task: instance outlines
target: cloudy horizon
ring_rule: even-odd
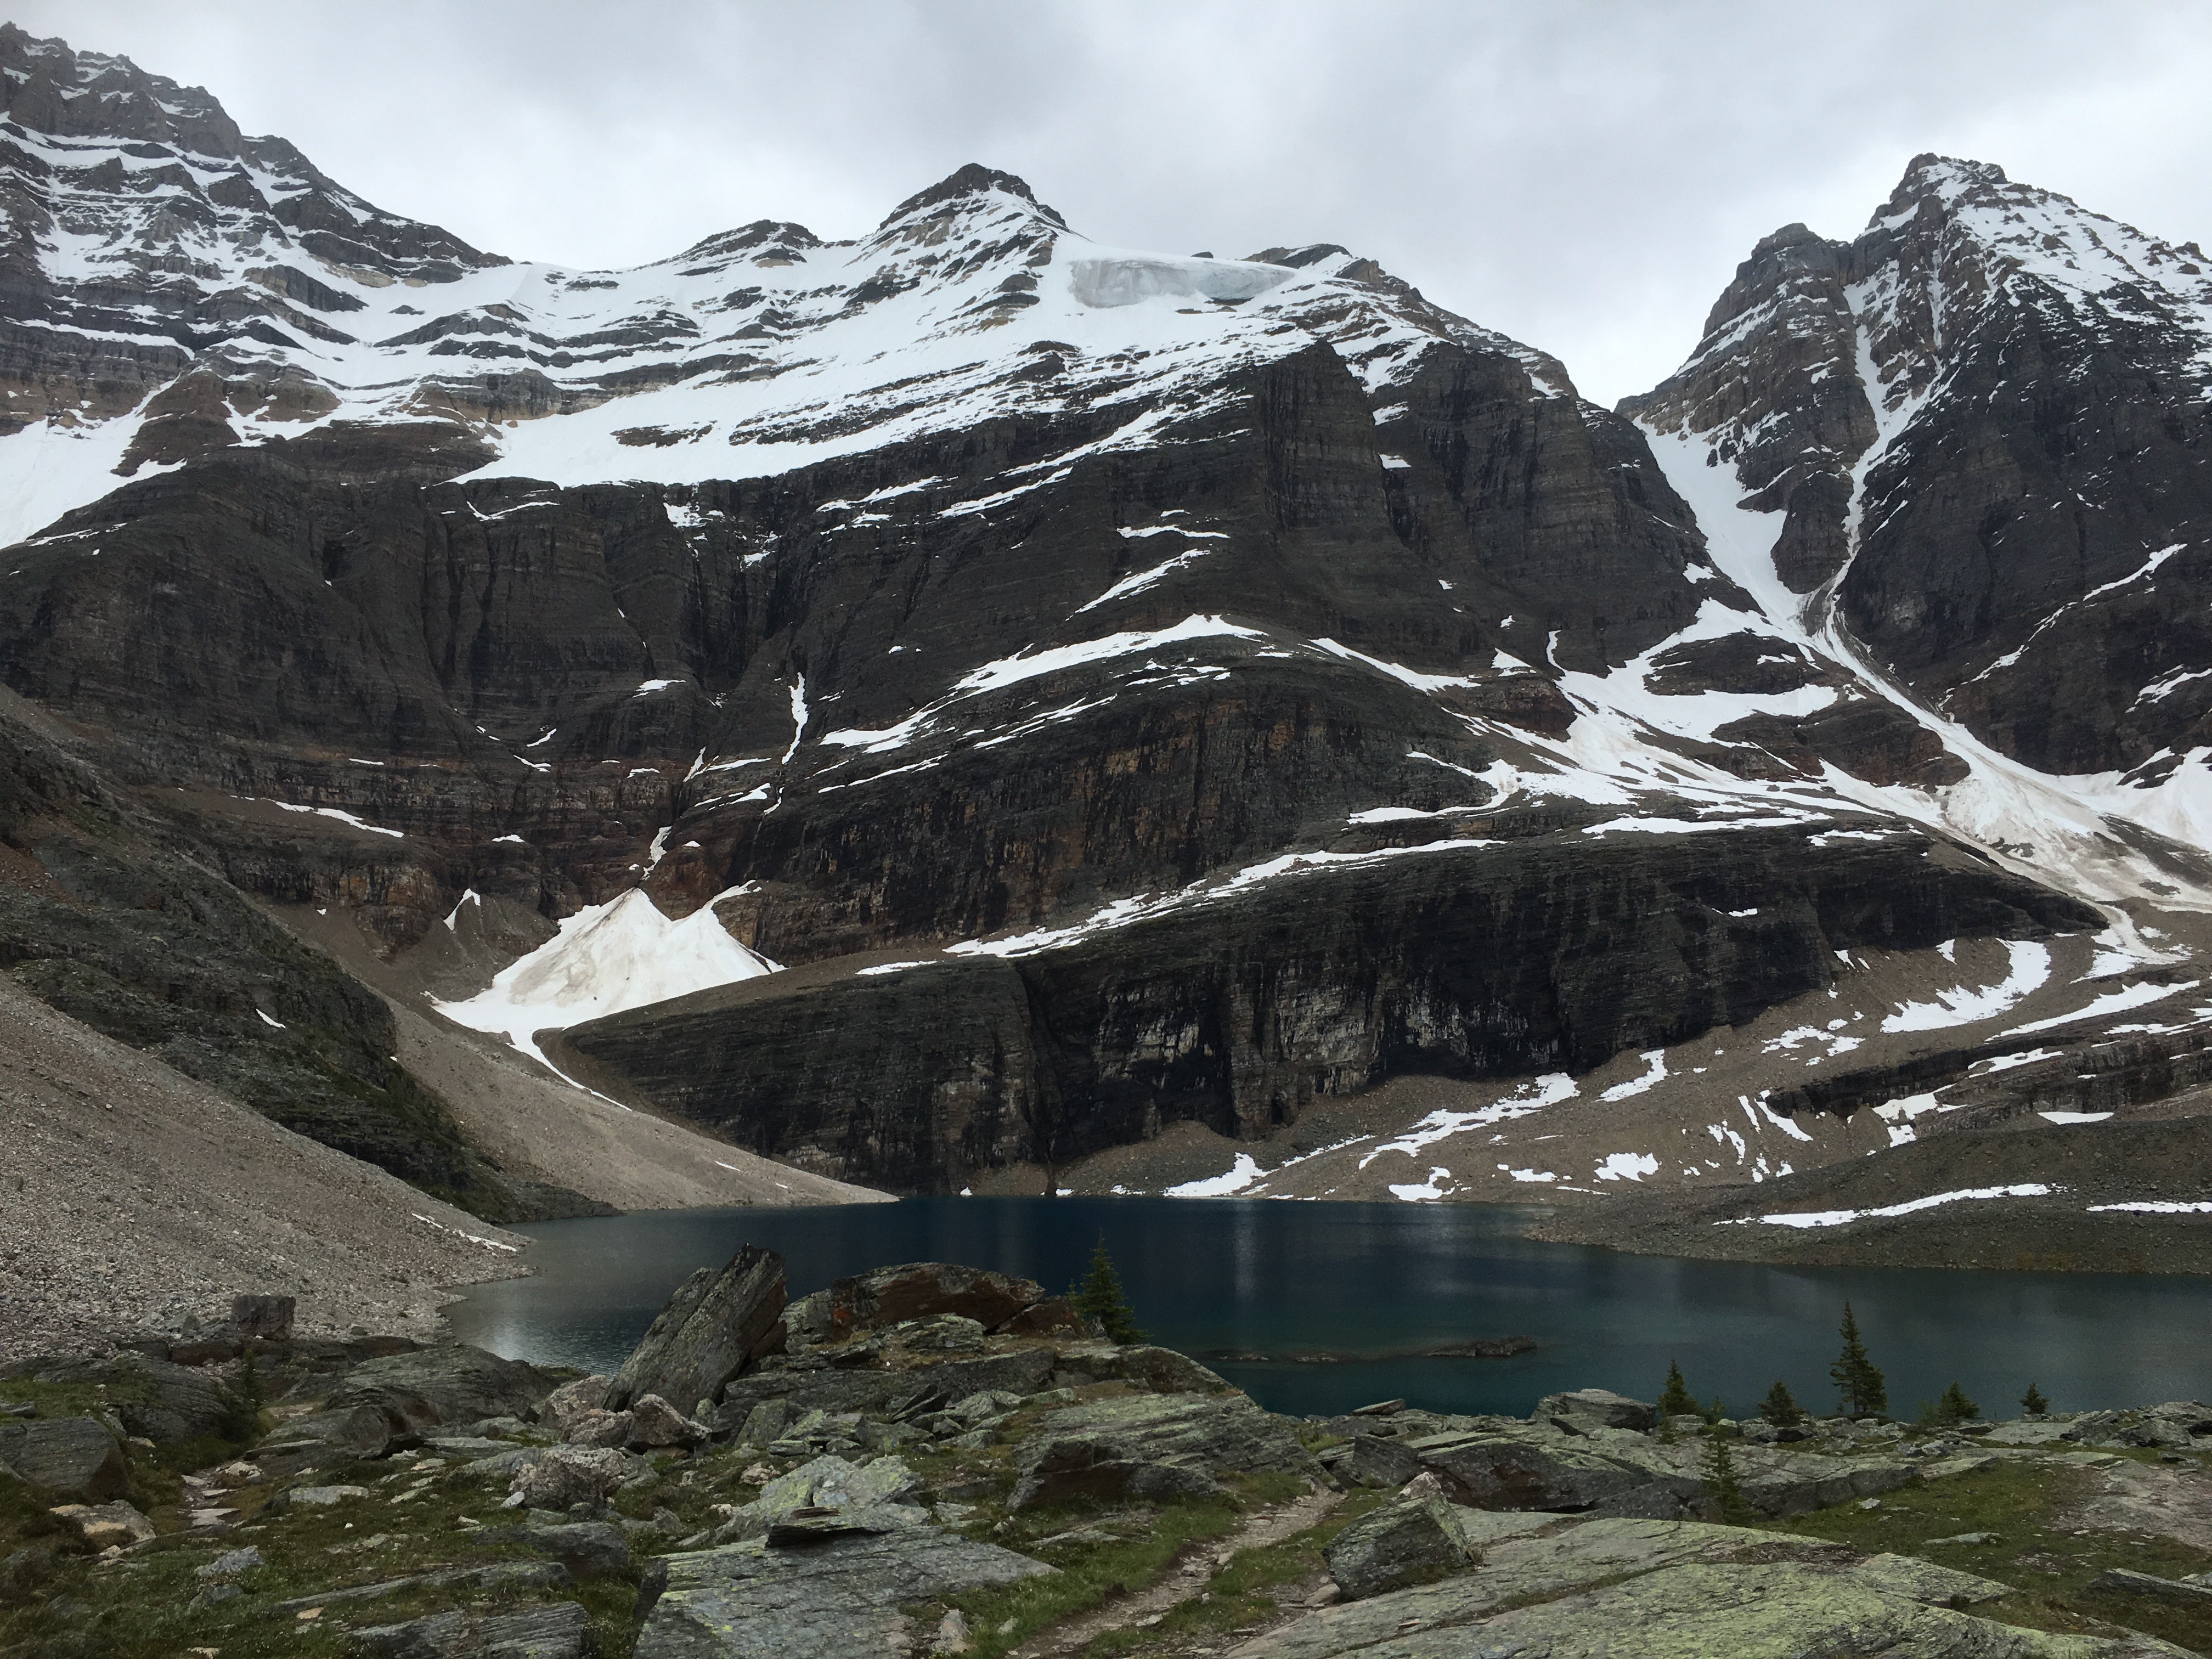
[[[2212,63],[2212,15],[2166,3],[2116,10],[1877,1],[1814,18],[1717,0],[1642,9],[1574,0],[1543,10],[1482,4],[1079,5],[1039,13],[971,0],[924,6],[877,0],[806,9],[678,0],[641,27],[594,4],[397,0],[366,19],[255,0],[211,0],[185,9],[136,0],[27,0],[4,14],[21,27],[209,90],[247,131],[279,133],[361,196],[510,257],[605,269],[647,263],[755,218],[793,219],[831,240],[863,234],[896,202],[971,160],[1021,175],[1081,234],[1109,245],[1237,257],[1268,246],[1333,241],[1376,258],[1442,305],[1562,357],[1584,394],[1608,404],[1662,378],[1694,347],[1705,312],[1758,237],[1793,221],[1837,238],[1856,234],[1917,152],[1970,155],[2176,242],[2212,234],[2203,185],[2212,111],[2198,91]]]

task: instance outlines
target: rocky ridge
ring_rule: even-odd
[[[905,1652],[1042,1655],[1079,1651],[1108,1632],[1129,1652],[1295,1656],[1401,1652],[1800,1651],[1845,1639],[1954,1655],[2180,1655],[2212,1629],[2201,1577],[2212,1541],[2194,1522],[2212,1408],[2197,1404],[1912,1427],[1872,1419],[1705,1425],[1601,1389],[1547,1397],[1528,1419],[1443,1417],[1390,1401],[1335,1419],[1273,1417],[1182,1354],[1104,1341],[1036,1284],[939,1263],[885,1267],[786,1304],[780,1261],[750,1250],[679,1295],[623,1372],[655,1375],[703,1317],[720,1353],[690,1409],[586,1377],[398,1338],[318,1342],[289,1332],[289,1303],[243,1299],[233,1327],[155,1351],[16,1363],[0,1379],[0,1644],[26,1657],[256,1643],[274,1631],[306,1651],[376,1655],[849,1654],[856,1640]],[[1936,1530],[1997,1510],[2008,1532]]]
[[[2053,1059],[2014,1034],[2053,1021],[2083,1039],[2157,1024],[2128,1104],[2188,1097],[2195,1004],[2129,1016],[2185,988],[2211,873],[2184,797],[2077,775],[1853,640],[1852,599],[1905,533],[1966,558],[1960,526],[1906,510],[1948,486],[1911,468],[1969,379],[2039,330],[2030,382],[2094,388],[2063,428],[2089,471],[2126,434],[2096,414],[2145,374],[2185,403],[2199,301],[2190,257],[1967,164],[1924,159],[1849,256],[1791,234],[1753,259],[1684,375],[1620,414],[1584,403],[1557,362],[1436,307],[1406,282],[1335,246],[1274,246],[1243,261],[1160,255],[1092,244],[1010,173],[964,167],[848,240],[763,222],[630,273],[502,262],[373,208],[223,120],[213,101],[109,59],[10,33],[27,377],[64,403],[0,441],[26,516],[0,579],[0,674],[36,714],[69,722],[80,762],[208,874],[330,945],[380,990],[509,1042],[555,1087],[574,1081],[821,1175],[908,1191],[1041,1188],[1085,1159],[1225,1140],[1212,1167],[1132,1189],[1235,1182],[1322,1150],[1317,1125],[1419,1079],[1449,1091],[1375,1138],[1402,1150],[1350,1171],[1409,1201],[1477,1194],[1468,1156],[1577,1201],[1646,1181],[1753,1180],[1837,1150],[1831,1115],[1905,1110],[1952,1043],[1911,1033],[1985,1023],[1968,1067]],[[495,1211],[484,1147],[446,1129],[372,1004],[352,998],[381,1117],[428,1124],[357,1148]],[[1843,1040],[1764,1038],[1737,1078],[1738,1127],[1686,1050],[1851,988],[1897,1043],[1848,1091],[1826,1088]],[[190,1046],[137,1001],[108,996],[44,915],[10,972],[127,1042]],[[1524,1162],[1506,1122],[1561,1102],[1558,1077],[1614,1109],[1577,1152],[1593,1175]],[[860,1105],[818,1036],[865,1010]],[[2183,533],[2195,498],[2176,483],[2120,540]],[[2027,951],[2088,957],[2073,990],[2014,978]],[[2112,544],[2075,598],[2136,593]],[[1923,997],[1934,951],[1990,963],[2008,953]],[[114,347],[138,368],[79,383],[64,372]],[[2179,407],[2151,453],[2180,465],[2194,419]],[[35,836],[10,832],[32,886],[54,874]],[[1721,1159],[1679,1160],[1668,1139],[1711,1128]],[[275,378],[305,390],[280,408],[240,391]],[[2025,444],[2011,391],[1988,417]],[[234,1005],[235,1047],[273,1042]]]

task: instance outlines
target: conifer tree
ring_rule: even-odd
[[[1978,1419],[1981,1413],[1978,1406],[1966,1395],[1958,1382],[1954,1380],[1948,1386],[1936,1405],[1936,1414],[1939,1421],[1948,1426]]]
[[[1677,1363],[1670,1360],[1667,1378],[1657,1404],[1657,1409],[1662,1418],[1681,1414],[1698,1414],[1700,1409],[1689,1391]]]
[[[1790,1427],[1802,1423],[1807,1414],[1796,1403],[1784,1382],[1778,1379],[1760,1404],[1759,1414],[1765,1422],[1777,1427]]]
[[[2050,1403],[2035,1382],[2032,1382],[2019,1401],[2023,1412],[2030,1416],[2047,1413]]]
[[[1734,1468],[1726,1434],[1715,1424],[1706,1428],[1707,1454],[1702,1474],[1709,1495],[1717,1508],[1723,1522],[1732,1525],[1747,1525],[1758,1517],[1745,1497]]]
[[[1840,1328],[1844,1347],[1830,1374],[1838,1389],[1844,1414],[1855,1417],[1881,1414],[1887,1411],[1885,1374],[1872,1364],[1863,1341],[1851,1305],[1846,1301]]]
[[[1074,1308],[1082,1317],[1097,1322],[1107,1337],[1120,1346],[1140,1343],[1146,1334],[1134,1323],[1133,1310],[1126,1299],[1116,1272],[1109,1255],[1102,1231],[1094,1249],[1088,1270],[1070,1293]]]

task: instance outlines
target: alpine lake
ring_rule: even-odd
[[[913,1198],[890,1204],[798,1209],[737,1208],[647,1212],[525,1225],[532,1276],[481,1285],[448,1310],[456,1337],[509,1357],[612,1372],[684,1278],[754,1242],[785,1255],[793,1297],[849,1274],[906,1261],[951,1261],[1071,1287],[1102,1237],[1148,1339],[1198,1357],[1273,1412],[1333,1413],[1394,1397],[1441,1412],[1526,1415],[1547,1393],[1595,1386],[1653,1400],[1673,1360],[1701,1401],[1719,1395],[1730,1414],[1748,1414],[1778,1377],[1810,1409],[1834,1409],[1829,1371],[1847,1298],[1875,1362],[1887,1371],[1892,1413],[1909,1417],[1955,1379],[1991,1416],[2009,1416],[2031,1381],[2061,1410],[2203,1398],[2212,1392],[2212,1286],[2197,1276],[1778,1267],[1626,1255],[1522,1238],[1522,1212],[1492,1206],[1283,1202],[1259,1200]],[[1463,1352],[1511,1337],[1534,1344],[1502,1358]]]

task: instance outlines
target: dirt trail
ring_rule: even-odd
[[[1105,1632],[1156,1623],[1175,1607],[1200,1593],[1235,1553],[1272,1545],[1318,1523],[1343,1501],[1344,1494],[1322,1487],[1291,1502],[1253,1514],[1235,1533],[1192,1547],[1159,1580],[1147,1589],[1053,1626],[1009,1653],[1006,1659],[1052,1659],[1081,1652],[1093,1638]]]

